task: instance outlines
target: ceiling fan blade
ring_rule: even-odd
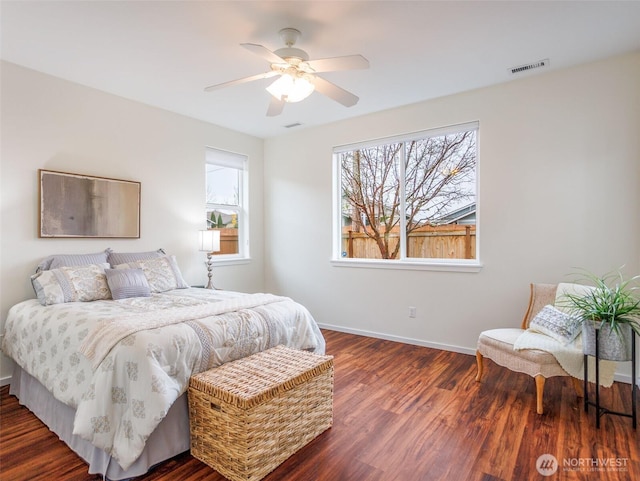
[[[278,73],[274,71],[270,71],[268,72],[252,76],[226,82],[206,87],[204,91],[208,92],[214,90],[230,86],[249,82],[261,79],[269,78],[278,75]]]
[[[315,87],[315,90],[322,94],[327,96],[332,99],[345,106],[350,107],[356,104],[360,100],[357,96],[349,92],[319,76],[314,76],[311,80]]]
[[[316,72],[322,72],[357,69],[365,69],[369,68],[369,61],[361,55],[350,55],[348,56],[344,56],[312,60],[305,62]]]
[[[260,56],[266,60],[271,63],[279,63],[277,64],[287,63],[284,59],[280,57],[265,47],[259,44],[243,43],[241,46],[247,49],[256,55]]]
[[[271,100],[266,115],[269,117],[279,116],[282,112],[285,104],[285,101],[272,96],[271,95]]]

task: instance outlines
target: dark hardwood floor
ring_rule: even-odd
[[[568,378],[550,378],[545,387],[545,415],[536,415],[534,380],[525,375],[513,373],[488,361],[482,383],[475,382],[475,357],[331,331],[324,331],[327,342],[327,353],[335,356],[334,426],[297,453],[264,479],[268,481],[389,481],[472,480],[482,481],[515,480],[640,480],[640,427],[634,431],[629,417],[603,416],[599,431],[595,427],[593,407],[587,415]],[[0,390],[0,480],[98,480],[102,477],[88,475],[86,465],[8,392],[7,386]],[[225,481],[214,470],[185,453],[158,466],[139,480],[147,481]],[[631,408],[631,386],[615,383],[611,389],[602,389],[602,403],[614,409],[629,412]],[[544,477],[536,470],[536,460],[543,454],[553,454],[561,465],[553,476]]]

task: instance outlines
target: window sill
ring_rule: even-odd
[[[483,266],[478,260],[453,262],[448,260],[410,261],[406,260],[402,261],[398,260],[391,261],[387,260],[367,259],[331,259],[331,264],[336,267],[371,268],[405,270],[445,271],[448,272],[480,272]]]
[[[228,256],[222,257],[212,256],[212,265],[215,266],[239,265],[243,264],[247,264],[251,262],[251,257],[226,257]]]

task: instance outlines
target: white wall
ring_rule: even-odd
[[[216,269],[216,283],[226,288],[250,291],[266,290],[290,296],[307,305],[320,324],[472,353],[480,330],[519,323],[525,309],[529,282],[558,282],[577,265],[600,273],[626,263],[628,273],[640,273],[640,52],[572,69],[527,77],[513,82],[297,132],[265,141],[130,101],[2,62],[0,180],[0,324],[12,304],[33,295],[28,279],[39,259],[51,253],[94,252],[109,246],[120,251],[155,249],[162,246],[176,255],[188,283],[204,283],[204,257],[195,250],[195,231],[202,226],[204,187],[202,176],[205,144],[250,156],[252,263]],[[480,254],[484,266],[479,273],[468,273],[344,268],[331,265],[332,150],[333,146],[473,120],[480,120]],[[142,234],[139,240],[87,240],[37,239],[37,171],[42,168],[142,181]],[[10,365],[3,359],[0,378],[10,374]],[[408,306],[417,306],[417,319],[408,319]]]
[[[602,273],[626,264],[628,273],[640,273],[640,52],[629,55],[571,69],[527,77],[504,84],[301,131],[265,141],[265,212],[267,289],[289,295],[307,305],[319,323],[357,332],[371,333],[472,353],[481,330],[502,326],[519,326],[528,300],[529,282],[565,282],[575,266]],[[480,183],[479,200],[481,272],[465,273],[336,267],[331,265],[332,187],[332,150],[334,146],[475,120],[480,121]],[[408,306],[417,306],[417,319],[408,319]]]
[[[34,296],[29,279],[39,261],[48,254],[97,252],[109,247],[121,252],[152,250],[162,247],[176,256],[186,281],[193,284],[206,284],[205,254],[197,251],[197,230],[205,227],[205,196],[204,173],[205,146],[242,153],[249,157],[251,206],[252,263],[215,268],[215,284],[228,289],[259,291],[264,290],[262,217],[263,140],[121,98],[3,62],[1,76],[1,126],[0,317],[0,333],[10,306],[17,302]],[[38,172],[39,168],[141,181],[141,238],[136,240],[108,239],[38,239]],[[0,368],[0,379],[10,374],[10,363],[5,357]]]

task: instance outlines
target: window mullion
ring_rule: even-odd
[[[400,259],[403,260],[407,258],[407,254],[406,249],[407,245],[406,236],[406,179],[405,181],[406,173],[406,143],[403,141],[400,151],[400,177],[399,181],[400,183],[400,205],[398,214],[400,219],[399,227]]]

